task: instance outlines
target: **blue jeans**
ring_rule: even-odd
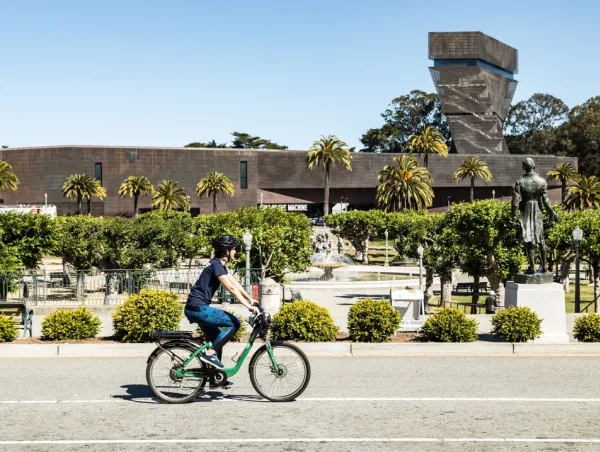
[[[240,320],[234,315],[219,309],[213,308],[207,305],[199,306],[200,311],[193,311],[186,308],[184,312],[187,319],[192,323],[197,323],[205,334],[206,340],[212,342],[212,347],[217,353],[219,360],[222,358],[222,348],[234,335],[240,329]]]

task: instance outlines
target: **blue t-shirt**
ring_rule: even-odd
[[[221,263],[220,259],[216,258],[212,258],[209,262],[192,288],[187,300],[187,304],[196,306],[203,305],[209,305],[215,293],[221,284],[218,278],[220,276],[229,274],[227,270]]]

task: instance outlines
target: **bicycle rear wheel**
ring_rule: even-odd
[[[167,343],[155,350],[148,361],[146,373],[147,382],[154,395],[162,401],[175,404],[188,402],[196,398],[197,394],[203,391],[208,377],[203,376],[179,378],[175,375],[175,371],[183,366],[184,362],[197,350],[190,344],[174,343]],[[206,370],[207,365],[197,357],[185,368],[187,372],[196,371],[199,375]]]
[[[266,344],[259,348],[252,358],[249,367],[250,379],[255,390],[265,399],[275,402],[285,402],[293,400],[300,396],[306,388],[310,380],[311,374],[310,364],[307,357],[301,349],[291,343],[272,344],[272,348],[278,368],[276,371],[269,355]]]

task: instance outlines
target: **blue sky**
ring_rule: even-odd
[[[600,93],[600,45],[600,4],[590,1],[442,1],[356,0],[191,1],[1,0],[0,5],[0,144],[15,146],[73,144],[163,146],[182,146],[191,141],[229,141],[231,131],[249,132],[303,150],[322,134],[335,134],[353,146],[360,146],[359,138],[368,128],[381,126],[380,115],[392,98],[416,89],[434,91],[428,70],[427,39],[428,31],[482,31],[520,50],[520,66],[515,102],[540,91],[562,98],[570,108]]]

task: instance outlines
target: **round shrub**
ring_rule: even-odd
[[[246,330],[246,323],[244,319],[237,313],[231,310],[227,309],[221,309],[237,317],[240,322],[240,327],[238,330],[230,340],[230,342],[240,342],[242,335]],[[200,327],[195,330],[199,334],[198,339],[202,341],[206,340],[204,333]],[[225,328],[220,328],[223,329]]]
[[[350,337],[355,341],[366,342],[386,342],[388,339],[399,327],[401,319],[400,313],[396,310],[387,302],[383,300],[374,300],[370,298],[366,298],[361,300],[350,308],[348,315],[348,328]]]
[[[13,323],[13,318],[2,314],[0,314],[0,342],[10,342],[17,338],[19,333],[17,328],[14,322]]]
[[[74,310],[58,310],[53,312],[45,317],[41,325],[43,338],[49,340],[75,340],[92,338],[99,334],[101,327],[101,321],[92,311],[85,307],[80,307]]]
[[[444,308],[439,310],[428,318],[423,326],[422,331],[426,340],[437,342],[475,342],[478,338],[477,332],[478,328],[478,322],[474,319],[468,318],[465,313],[456,309],[448,308]]]
[[[290,340],[310,342],[333,341],[337,338],[338,329],[327,309],[311,301],[305,300],[298,301],[284,305],[274,317],[271,330],[274,339],[285,340]]]
[[[492,318],[491,322],[493,327],[490,333],[496,334],[502,339],[509,342],[525,342],[542,336],[541,325],[542,321],[535,312],[528,307],[523,306],[519,307],[511,306],[497,312]]]
[[[183,314],[183,307],[177,295],[169,291],[155,290],[142,290],[139,294],[131,295],[123,304],[118,306],[113,314],[113,322],[114,336],[118,339],[125,342],[150,342],[152,331],[173,331],[178,330]]]
[[[600,342],[600,314],[593,313],[589,313],[576,318],[573,330],[575,339],[581,342]]]

